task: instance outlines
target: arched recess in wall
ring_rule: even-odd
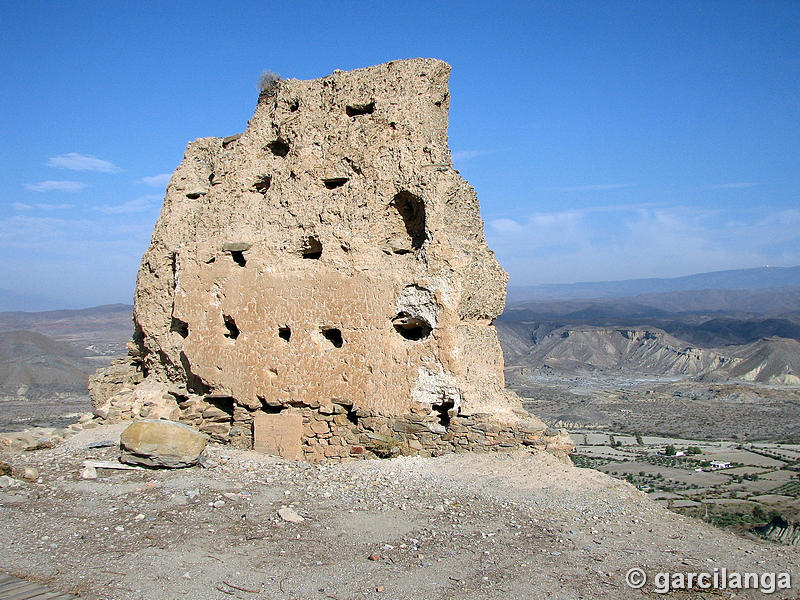
[[[403,254],[420,248],[427,238],[426,229],[426,217],[425,206],[422,198],[407,191],[401,191],[394,196],[389,205],[388,223],[389,229],[387,236],[394,254]]]

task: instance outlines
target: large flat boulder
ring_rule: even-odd
[[[120,445],[122,452],[120,460],[126,463],[154,467],[178,468],[191,466],[197,464],[208,442],[205,436],[191,427],[177,422],[165,420],[140,420],[132,424],[123,431],[120,437]]]

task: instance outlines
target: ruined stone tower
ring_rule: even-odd
[[[569,439],[522,412],[519,398],[504,389],[502,354],[492,320],[503,311],[507,277],[486,244],[475,191],[453,169],[447,139],[449,65],[435,59],[402,60],[309,81],[283,80],[263,91],[245,133],[227,138],[202,138],[189,144],[183,161],[170,180],[161,214],[139,272],[135,297],[136,357],[145,380],[121,382],[95,401],[106,418],[166,416],[194,425],[214,439],[294,458],[320,459],[513,447],[522,443],[564,453]]]

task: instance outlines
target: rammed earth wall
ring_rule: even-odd
[[[389,63],[309,81],[283,80],[263,91],[245,133],[227,138],[205,138],[192,142],[168,186],[162,211],[138,276],[135,303],[136,347],[133,351],[143,379],[110,401],[109,387],[95,402],[106,418],[149,416],[181,419],[220,441],[296,458],[318,459],[495,449],[527,444],[563,454],[571,448],[568,438],[525,413],[518,398],[504,388],[502,353],[491,321],[503,311],[507,277],[486,244],[476,194],[452,166],[447,140],[449,65],[438,60],[420,59]],[[142,388],[152,396],[145,407]]]

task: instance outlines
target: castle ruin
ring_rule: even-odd
[[[136,334],[130,357],[92,378],[92,394],[98,416],[111,421],[141,417],[174,419],[198,428],[213,440],[295,459],[317,460],[506,449],[524,445],[564,455],[572,448],[568,437],[525,413],[518,397],[504,388],[502,352],[492,322],[504,309],[507,276],[486,244],[476,193],[453,167],[447,140],[450,66],[437,59],[401,60],[309,81],[283,80],[264,88],[245,133],[227,138],[203,138],[190,143],[167,188],[164,204],[138,275],[134,315]]]

